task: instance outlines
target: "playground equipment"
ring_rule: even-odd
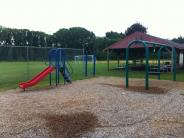
[[[145,89],[148,90],[149,88],[149,75],[153,75],[154,74],[158,75],[158,79],[160,79],[160,73],[161,69],[160,66],[161,50],[169,48],[172,48],[172,67],[173,77],[173,81],[176,81],[176,51],[175,47],[171,47],[167,45],[151,42],[139,40],[135,40],[130,43],[129,43],[127,48],[126,49],[126,59],[125,76],[125,85],[127,89],[129,85],[129,82],[128,70],[129,62],[128,64],[129,56],[129,48],[133,46],[133,44],[138,44],[138,43],[143,45],[145,49],[145,53],[146,63],[145,67],[146,71],[145,76]],[[158,55],[158,70],[153,72],[149,72],[149,47],[150,45],[154,47],[159,46]]]
[[[61,73],[64,79],[64,83],[71,83],[71,74],[68,69],[67,64],[67,59],[66,54],[64,50],[60,48],[54,48],[56,49],[52,49],[49,53],[49,64],[50,66],[54,66],[56,70],[56,87],[59,84],[60,80],[60,73]],[[51,84],[51,79],[52,81],[51,77],[51,73],[50,76],[50,86]]]
[[[54,48],[50,50],[48,56],[49,62],[49,66],[46,68],[41,72],[30,80],[26,82],[23,82],[19,83],[19,87],[25,90],[27,88],[35,85],[38,83],[47,76],[49,75],[49,82],[51,86],[52,84],[52,72],[55,71],[55,85],[57,86],[60,82],[60,75],[62,75],[64,79],[64,84],[66,83],[70,83],[72,82],[71,77],[71,72],[69,71],[69,67],[72,71],[73,70],[69,63],[67,63],[67,56],[65,50],[61,48]],[[84,62],[83,60],[85,67],[84,65],[85,73],[84,71],[85,76],[88,76],[88,67],[87,69],[88,63],[88,58],[86,54],[84,57]],[[93,75],[97,74],[96,73],[96,58],[94,54],[93,63]]]
[[[48,75],[50,75],[49,79],[50,81],[50,86],[52,83],[51,74],[55,69],[56,75],[56,87],[59,83],[60,79],[60,73],[61,73],[64,79],[64,83],[67,82],[67,83],[71,83],[71,75],[66,65],[66,54],[64,50],[62,49],[54,48],[56,49],[51,49],[49,52],[49,56],[48,54],[49,60],[49,66],[40,73],[34,77],[34,78],[26,82],[21,82],[19,85],[20,88],[24,89],[35,85]]]

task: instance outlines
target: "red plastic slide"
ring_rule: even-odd
[[[45,77],[52,72],[55,68],[51,66],[49,66],[45,69],[32,79],[26,82],[23,82],[19,83],[19,87],[23,89],[30,87],[35,85]]]

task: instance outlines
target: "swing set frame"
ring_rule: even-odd
[[[159,43],[150,42],[148,41],[139,40],[135,40],[129,43],[127,48],[126,49],[126,57],[125,74],[125,87],[128,88],[129,86],[129,63],[128,65],[129,57],[129,49],[135,45],[133,44],[142,44],[144,46],[145,52],[145,58],[146,62],[145,67],[145,89],[148,90],[149,88],[149,49],[150,45],[154,47],[159,47],[158,54],[158,72],[160,72],[160,66],[161,52],[163,49],[172,48],[172,71],[173,75],[172,80],[175,81],[176,81],[176,49],[175,47],[171,47],[171,46]],[[158,73],[158,78],[160,81],[160,73]]]

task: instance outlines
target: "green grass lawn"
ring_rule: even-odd
[[[19,82],[26,81],[30,79],[34,76],[36,75],[49,65],[45,65],[45,63],[41,62],[29,62],[29,64],[26,62],[0,62],[0,91],[4,91],[9,89],[13,89],[18,87]],[[107,66],[106,62],[97,62],[96,67],[96,76],[111,76],[124,77],[124,71],[121,70],[117,71],[107,71]],[[73,69],[72,77],[72,81],[73,80],[85,79],[83,69],[83,64],[81,63],[76,63],[72,62],[70,63]],[[128,75],[132,78],[144,78],[145,73],[144,71],[140,71],[136,72],[134,71],[130,71]],[[49,79],[47,76],[46,78],[39,83],[39,84],[32,88],[32,89],[39,88],[43,88],[48,86],[49,84]],[[161,75],[161,79],[169,80],[172,79],[172,73],[165,73]],[[177,74],[177,80],[180,81],[184,81],[184,71],[178,71]],[[93,72],[92,68],[92,64],[88,64],[88,69],[89,77],[92,77],[92,72]],[[55,73],[52,73],[52,79],[54,85],[55,76]],[[111,67],[115,67],[117,65],[114,61],[112,64],[111,62]],[[155,78],[156,80],[156,76],[150,76],[150,78]],[[61,76],[61,80],[63,83],[63,79]],[[26,67],[29,66],[29,68]]]

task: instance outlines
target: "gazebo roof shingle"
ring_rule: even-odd
[[[103,50],[123,49],[127,48],[128,44],[133,41],[136,40],[140,40],[147,41],[151,42],[158,43],[170,46],[171,47],[175,47],[177,49],[184,50],[184,45],[174,42],[170,40],[160,38],[153,36],[143,33],[139,32],[136,32],[124,38],[108,47]],[[142,47],[142,46],[138,44],[134,44],[136,45],[132,48],[138,48]]]

